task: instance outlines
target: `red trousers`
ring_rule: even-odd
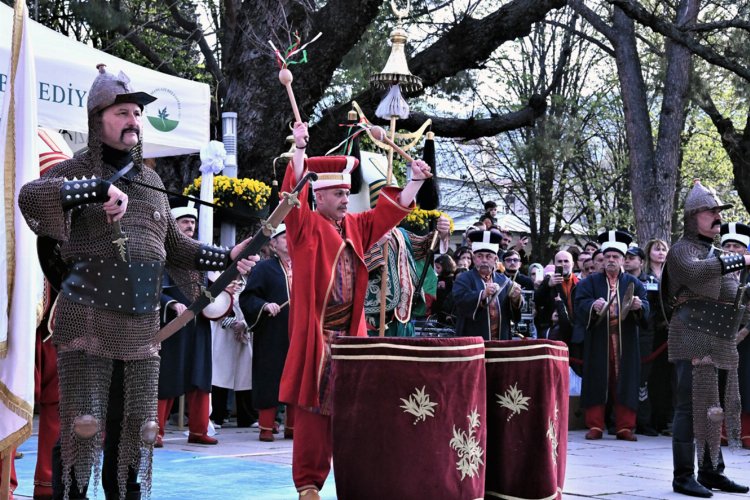
[[[188,426],[190,434],[201,435],[207,435],[209,416],[209,393],[195,389],[185,394],[185,398],[189,413]],[[164,430],[174,402],[174,398],[169,399],[158,399],[158,405],[159,435],[164,437]]]
[[[614,404],[615,422],[616,433],[619,433],[625,430],[633,431],[636,426],[636,421],[637,415],[636,411],[620,404],[617,400],[617,383],[619,376],[620,365],[616,331],[617,323],[610,325],[610,336],[608,386],[608,392]],[[602,431],[606,428],[605,419],[605,405],[600,405],[589,407],[585,409],[585,424],[588,428]]]
[[[59,412],[59,390],[57,370],[57,353],[52,341],[42,342],[42,336],[47,334],[46,323],[38,329],[37,334],[35,368],[35,398],[38,404],[39,412],[38,449],[34,482],[34,497],[52,497],[52,449],[59,436],[60,429]]]
[[[313,413],[302,408],[295,408],[295,420],[292,470],[295,487],[300,492],[310,488],[321,489],[330,471],[332,458],[332,442],[331,419],[330,415],[322,415]]]
[[[615,403],[614,406],[616,433],[626,430],[633,430],[636,426],[636,412],[628,407]],[[595,429],[602,431],[606,428],[605,419],[605,405],[597,405],[585,409],[585,424],[588,428]]]
[[[743,446],[750,446],[750,413],[743,411],[741,414],[741,438]]]
[[[260,430],[272,430],[275,426],[275,419],[277,411],[276,407],[265,409],[259,409],[259,418],[258,422]],[[287,405],[286,408],[285,429],[292,431],[294,428],[294,410],[292,405]]]

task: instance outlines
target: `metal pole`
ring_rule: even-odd
[[[229,177],[237,178],[237,113],[233,112],[224,112],[222,115],[222,127],[223,133],[222,140],[227,154],[223,174]],[[233,247],[236,242],[236,227],[234,223],[221,221],[220,245],[227,247]]]

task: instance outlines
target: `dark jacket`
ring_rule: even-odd
[[[473,269],[460,274],[453,285],[453,297],[456,315],[456,335],[461,336],[481,336],[486,340],[490,340],[490,316],[485,300],[481,299],[481,294],[485,287],[484,282],[476,269]],[[506,340],[510,339],[511,333],[510,323],[512,319],[517,322],[520,318],[520,311],[518,307],[511,306],[508,296],[512,283],[505,275],[495,272],[492,280],[502,288],[497,298],[501,307],[501,339]]]
[[[600,298],[609,299],[609,287],[606,273],[596,273],[579,283],[575,295],[576,322],[585,330],[581,403],[584,408],[605,404],[608,398],[609,360],[610,341],[609,326],[609,314],[598,323],[599,316],[593,309],[594,302]],[[634,296],[638,296],[642,302],[641,310],[630,312],[624,320],[619,319],[619,361],[616,399],[618,403],[637,411],[641,362],[639,343],[639,329],[647,326],[650,309],[645,288],[638,279],[629,274],[621,273],[618,279],[618,311],[629,283],[634,283]]]

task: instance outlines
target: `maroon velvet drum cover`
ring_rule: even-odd
[[[332,422],[334,475],[339,500],[397,499],[402,500],[471,500],[483,498],[486,456],[486,438],[484,343],[481,337],[447,338],[392,338],[340,337],[332,346],[333,370],[333,399]]]
[[[565,475],[567,444],[569,387],[568,350],[563,342],[530,339],[517,341],[486,341],[487,399],[487,460],[485,498],[506,498],[535,500],[561,498]]]

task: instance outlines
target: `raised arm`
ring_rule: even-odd
[[[403,189],[399,197],[399,203],[404,207],[409,207],[415,199],[417,193],[426,179],[431,177],[429,164],[421,160],[416,160],[410,164],[412,174],[411,176],[411,180]]]
[[[304,172],[304,161],[305,151],[308,144],[309,138],[307,124],[302,122],[295,122],[293,131],[293,135],[295,143],[295,152],[293,158],[294,173],[295,175],[294,183],[298,182],[301,179]]]

